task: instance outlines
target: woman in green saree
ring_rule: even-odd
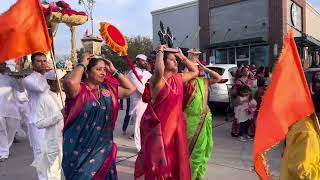
[[[192,80],[185,84],[184,109],[184,113],[186,117],[187,121],[187,134],[189,147],[190,157],[190,162],[192,173],[192,180],[199,180],[204,179],[206,173],[207,163],[210,158],[212,151],[213,147],[212,132],[212,116],[207,103],[208,98],[208,87],[212,84],[219,82],[222,78],[219,74],[207,68],[202,64],[198,60],[197,56],[192,50],[189,55],[199,67],[199,75],[196,79]],[[211,78],[206,78],[203,73],[204,72],[209,74]]]

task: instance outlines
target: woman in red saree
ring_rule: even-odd
[[[163,52],[165,51],[165,46],[160,46],[157,55],[155,66],[155,71],[150,80],[150,94],[149,103],[141,121],[140,127],[142,148],[135,163],[135,179],[154,180],[191,180],[191,175],[186,130],[186,121],[182,110],[183,92],[183,83],[188,81],[196,77],[198,73],[197,67],[184,56],[180,49],[178,53]],[[185,73],[177,73],[178,71],[176,56],[182,61],[184,62],[189,71]]]

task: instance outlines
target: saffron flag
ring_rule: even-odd
[[[266,166],[266,163],[264,155],[268,150],[282,141],[285,137],[288,131],[289,127],[299,120],[303,119],[314,112],[314,108],[312,100],[305,77],[298,52],[292,32],[290,31],[284,41],[284,47],[274,70],[271,82],[267,89],[262,101],[261,107],[258,115],[254,145],[254,167],[256,172],[262,180],[267,180],[270,175]]]
[[[23,56],[37,52],[47,52],[51,50],[51,40],[49,36],[48,31],[45,20],[39,0],[17,0],[17,2],[7,11],[0,16],[0,64],[7,60],[12,59],[18,58]]]

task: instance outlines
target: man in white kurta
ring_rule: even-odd
[[[45,55],[41,53],[37,53],[32,55],[31,59],[34,72],[30,75],[23,79],[23,84],[27,92],[29,101],[28,106],[27,115],[28,123],[27,121],[28,132],[30,144],[33,149],[34,158],[36,159],[41,153],[41,143],[44,138],[44,129],[38,129],[35,124],[38,119],[36,112],[39,106],[39,101],[40,95],[49,89],[49,86],[46,79],[45,80],[44,74],[46,71],[48,65],[47,63],[47,59]],[[42,171],[37,171],[38,177],[41,180],[46,180],[46,175],[41,172]]]
[[[2,64],[0,68],[0,106],[1,104],[0,113],[0,161],[3,161],[9,158],[9,150],[13,142],[17,129],[18,124],[20,123],[21,117],[19,109],[19,104],[23,102],[23,101],[27,101],[27,98],[23,91],[23,88],[19,88],[18,80],[11,77],[5,74],[5,66]],[[23,92],[19,92],[19,90],[22,91]]]
[[[63,118],[63,112],[62,114],[64,99],[65,101],[65,94],[58,89],[55,72],[56,71],[52,70],[45,74],[45,78],[49,81],[48,82],[50,89],[40,95],[38,103],[39,103],[38,109],[36,111],[37,119],[35,123],[36,127],[40,129],[44,129],[45,131],[44,139],[41,142],[41,154],[36,158],[32,164],[39,171],[46,175],[46,180],[61,180],[61,176],[62,148],[62,140]],[[59,81],[65,74],[63,71],[58,69],[57,74]]]
[[[141,54],[136,57],[136,70],[138,75],[141,80],[141,82],[137,79],[133,72],[131,70],[128,74],[128,77],[133,84],[135,85],[137,90],[131,95],[130,100],[130,109],[131,121],[135,122],[135,126],[134,137],[136,147],[138,152],[139,152],[141,148],[140,129],[140,124],[142,116],[147,108],[147,104],[142,101],[142,95],[144,91],[146,82],[149,80],[152,75],[149,71],[145,70],[147,69],[147,58],[145,55]]]

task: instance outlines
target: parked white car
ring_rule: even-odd
[[[228,85],[231,89],[231,86],[234,82],[234,76],[236,72],[237,68],[237,64],[214,64],[212,65],[207,65],[206,67],[216,72],[222,76],[222,80],[218,83],[214,84],[209,87],[209,104],[221,104],[228,105],[229,101]]]

